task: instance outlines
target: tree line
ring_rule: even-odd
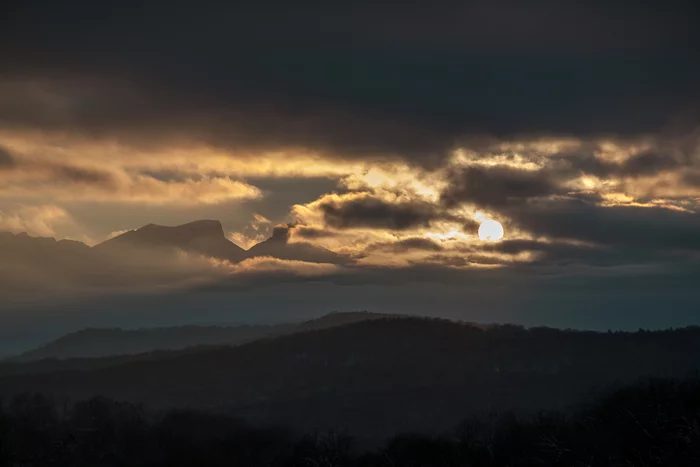
[[[473,415],[451,431],[438,434],[397,434],[371,450],[361,449],[349,433],[319,432],[302,435],[281,427],[253,426],[227,414],[188,410],[150,411],[140,406],[100,397],[71,403],[37,394],[22,394],[0,405],[0,466],[5,467],[118,467],[252,466],[361,467],[453,467],[606,466],[667,466],[680,467],[700,465],[700,377],[694,375],[684,379],[650,379],[610,392],[572,414],[549,412],[525,416],[510,412]]]

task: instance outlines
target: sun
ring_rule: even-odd
[[[503,238],[504,234],[504,230],[501,224],[497,221],[491,219],[487,219],[480,224],[478,231],[478,235],[481,240],[488,241],[497,241]]]

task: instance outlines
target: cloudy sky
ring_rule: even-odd
[[[400,7],[380,2],[324,2],[306,7],[278,1],[241,2],[97,2],[23,1],[4,8],[0,37],[0,230],[78,240],[90,245],[149,223],[175,225],[200,219],[220,219],[228,238],[245,249],[269,236],[276,225],[288,226],[290,242],[311,242],[353,259],[345,266],[277,262],[264,266],[269,287],[279,287],[279,277],[304,277],[294,292],[308,302],[322,290],[328,290],[317,308],[363,306],[362,300],[346,300],[366,293],[368,308],[399,308],[421,302],[409,295],[423,286],[425,298],[438,295],[457,310],[459,304],[523,292],[522,300],[537,303],[537,320],[515,312],[518,298],[508,301],[507,314],[489,315],[485,305],[463,316],[582,326],[605,326],[571,312],[566,319],[547,319],[548,314],[603,294],[627,312],[645,305],[636,295],[655,287],[657,301],[686,311],[665,323],[658,303],[642,311],[652,324],[691,324],[698,304],[690,289],[700,266],[700,72],[698,16],[690,2],[540,1],[498,1],[414,2]],[[476,234],[484,219],[498,220],[506,232],[501,242],[484,242]],[[638,327],[610,307],[604,312],[616,326]],[[381,301],[372,290],[386,286]]]

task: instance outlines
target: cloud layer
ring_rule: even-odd
[[[512,1],[432,2],[397,7],[379,2],[330,3],[312,8],[272,1],[257,5],[226,5],[221,2],[152,2],[139,8],[78,1],[66,5],[34,0],[12,7],[0,33],[0,230],[95,243],[149,223],[176,225],[200,219],[221,219],[226,237],[247,250],[268,239],[258,257],[235,263],[204,257],[154,258],[146,284],[241,288],[289,282],[406,286],[422,281],[455,285],[488,279],[507,284],[519,277],[637,277],[640,271],[681,271],[692,277],[700,252],[700,62],[695,58],[700,40],[693,7],[684,2],[648,3],[535,1],[525,7]],[[501,243],[481,242],[476,234],[480,222],[491,217],[502,223],[507,234]],[[44,278],[39,266],[21,266],[18,259],[13,267]],[[71,272],[75,285],[88,280],[88,274]]]

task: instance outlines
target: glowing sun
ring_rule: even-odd
[[[504,230],[501,224],[497,221],[491,219],[487,219],[480,224],[478,231],[478,235],[481,240],[488,241],[496,241],[502,239],[504,235]]]

